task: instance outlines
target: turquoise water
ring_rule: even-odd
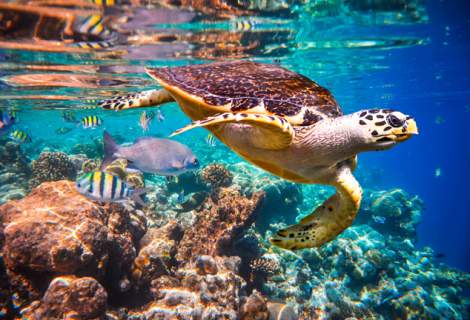
[[[131,142],[144,135],[164,137],[191,122],[174,102],[162,107],[163,121],[153,120],[145,133],[139,125],[140,113],[157,110],[150,108],[111,112],[97,107],[99,101],[114,96],[156,88],[157,84],[145,74],[144,67],[179,66],[240,59],[276,64],[304,75],[330,90],[345,113],[374,108],[392,108],[411,115],[416,119],[421,134],[388,151],[360,154],[356,176],[366,192],[356,223],[357,229],[351,229],[341,236],[361,249],[341,253],[342,241],[335,242],[319,252],[308,249],[298,255],[300,263],[287,253],[279,253],[265,241],[275,230],[307,214],[333,191],[327,188],[288,184],[251,166],[216,139],[214,145],[207,143],[208,130],[198,128],[174,138],[191,148],[203,167],[215,162],[222,163],[233,172],[235,182],[248,193],[264,189],[274,200],[263,209],[268,213],[258,219],[254,230],[268,253],[277,254],[284,271],[285,280],[267,282],[259,288],[266,297],[293,304],[299,314],[302,308],[314,308],[315,312],[302,315],[306,319],[342,319],[341,313],[324,305],[339,305],[338,300],[355,301],[348,316],[394,319],[466,319],[469,305],[462,290],[468,287],[468,275],[448,272],[444,264],[465,272],[470,271],[469,212],[466,183],[470,177],[466,169],[470,156],[466,132],[470,109],[469,8],[465,1],[295,1],[291,2],[273,1],[236,2],[214,9],[218,1],[207,5],[164,3],[121,4],[104,8],[86,1],[80,7],[69,3],[45,6],[39,2],[28,5],[12,2],[0,4],[0,87],[1,111],[14,113],[17,120],[10,130],[20,129],[31,137],[31,143],[21,143],[20,149],[28,164],[47,151],[61,151],[72,157],[82,153],[89,159],[102,159],[102,136],[105,129],[120,143]],[[355,268],[366,274],[387,270],[373,264],[371,251],[388,248],[399,248],[387,255],[397,266],[382,279],[354,279]],[[19,168],[26,174],[23,182],[5,179],[0,187],[2,202],[30,193],[27,170]],[[87,115],[99,116],[104,123],[93,130],[64,120],[63,111],[71,111],[78,120]],[[146,173],[144,182],[156,190],[166,189],[167,179]],[[308,264],[307,281],[299,280],[299,264]],[[322,288],[320,283],[334,281],[347,275],[353,279]],[[181,189],[164,194],[176,206]],[[320,258],[336,257],[337,261],[321,264],[322,274],[316,274]],[[397,240],[413,242],[413,249],[400,251]],[[290,199],[295,193],[295,204],[276,205],[276,201]],[[188,186],[182,195],[183,201],[192,196]],[[6,131],[0,139],[3,146],[10,140]],[[418,302],[405,300],[414,295],[421,298]],[[353,260],[351,265],[340,263],[348,257]],[[432,277],[418,274],[423,267]],[[399,264],[410,265],[406,272],[400,269]],[[445,292],[447,286],[456,288],[454,293]],[[65,27],[71,21],[73,28]]]

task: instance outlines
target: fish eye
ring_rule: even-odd
[[[403,126],[404,122],[404,121],[399,119],[399,118],[394,115],[391,114],[387,116],[387,122],[393,127],[399,127]]]
[[[198,166],[199,166],[199,161],[195,158],[193,161],[193,165]]]

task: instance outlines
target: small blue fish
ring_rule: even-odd
[[[23,131],[19,130],[15,130],[9,134],[9,138],[14,141],[18,143],[28,143],[32,141],[31,137],[26,133]]]
[[[157,112],[157,120],[158,122],[162,122],[166,119],[165,118],[163,114],[159,109]]]
[[[205,141],[209,146],[214,147],[216,145],[216,141],[215,137],[211,134],[210,133],[206,136]]]
[[[93,129],[99,127],[102,123],[102,119],[96,116],[89,115],[82,118],[81,123],[84,129],[85,128],[91,128]]]
[[[0,135],[1,135],[7,132],[10,127],[15,123],[16,118],[13,113],[1,111],[0,109]]]
[[[96,171],[85,174],[77,179],[76,186],[78,191],[85,196],[95,201],[110,202],[116,202],[131,199],[141,205],[145,205],[140,195],[146,192],[146,189],[134,189],[128,186],[126,183],[116,176],[105,172]]]
[[[372,218],[374,221],[375,222],[381,224],[385,224],[386,220],[386,218],[382,216],[377,216],[373,215]]]

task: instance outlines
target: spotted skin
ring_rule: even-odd
[[[271,114],[283,117],[293,125],[304,126],[312,125],[326,117],[337,117],[343,115],[341,110],[330,92],[309,79],[303,76],[276,65],[263,64],[247,61],[226,62],[170,68],[147,69],[148,73],[166,87],[177,88],[190,95],[200,98],[202,102],[210,106],[217,107],[220,112],[233,112],[262,113]]]
[[[405,124],[406,121],[412,119],[412,117],[403,115],[401,112],[389,109],[372,109],[368,110],[365,110],[359,113],[358,126],[368,126],[371,135],[379,140],[385,141],[390,138],[384,138],[383,136],[392,134],[398,135],[407,132],[408,128]]]
[[[271,243],[282,248],[292,250],[297,250],[307,248],[318,247],[334,238],[351,225],[358,212],[362,196],[362,190],[359,184],[352,174],[349,164],[338,168],[338,174],[336,180],[333,184],[338,192],[328,199],[312,213],[296,224],[280,230],[270,239]]]
[[[110,99],[103,100],[99,102],[99,107],[109,110],[121,111],[125,109],[134,108],[153,106],[159,105],[164,103],[174,101],[167,91],[163,90],[148,90],[140,93],[136,93],[120,96],[116,96]]]

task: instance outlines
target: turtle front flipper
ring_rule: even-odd
[[[260,148],[271,149],[281,149],[286,147],[291,143],[295,133],[293,128],[287,120],[281,117],[273,115],[246,113],[223,113],[216,116],[207,118],[203,120],[193,122],[190,124],[176,131],[169,136],[171,137],[195,128],[211,126],[220,124],[237,123],[252,125],[252,129],[248,135],[250,138],[253,144]],[[245,131],[248,132],[249,128]]]
[[[359,184],[352,174],[351,169],[347,166],[338,169],[338,175],[333,184],[338,191],[328,199],[311,214],[304,218],[299,223],[280,230],[270,239],[271,243],[284,249],[295,250],[306,248],[318,247],[327,242],[331,241],[338,235],[351,225],[359,209],[362,195],[362,190]]]
[[[173,97],[164,89],[160,89],[156,90],[152,90],[144,91],[140,93],[130,94],[121,96],[117,96],[110,99],[103,100],[99,103],[99,107],[112,110],[119,111],[124,109],[133,108],[147,107],[152,106],[157,106],[165,103],[174,101]]]

